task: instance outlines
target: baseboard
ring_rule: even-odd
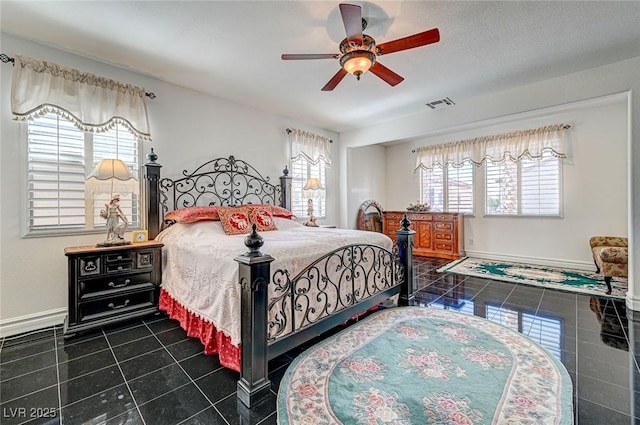
[[[593,262],[585,261],[580,261],[564,259],[545,258],[537,257],[527,257],[509,254],[484,252],[465,249],[467,255],[465,256],[483,259],[499,261],[505,261],[544,266],[570,269],[583,270],[595,272],[595,267]]]
[[[635,319],[639,314],[640,316],[640,297],[635,297],[630,294],[630,292],[627,292],[626,295],[625,303],[627,308],[635,312],[635,313],[630,315],[632,319]]]
[[[67,308],[61,308],[17,317],[8,319],[0,320],[0,337],[6,337],[37,330],[52,326],[63,324],[67,312]]]

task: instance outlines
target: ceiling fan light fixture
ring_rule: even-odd
[[[351,74],[356,76],[358,80],[362,74],[366,72],[374,65],[376,58],[375,54],[373,52],[365,50],[354,50],[343,55],[340,59],[340,63],[344,70]]]

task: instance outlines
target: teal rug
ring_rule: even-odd
[[[382,310],[310,348],[295,359],[288,368],[279,386],[277,405],[277,422],[281,425],[316,424],[388,424],[398,425],[421,424],[502,424],[512,423],[573,425],[572,382],[565,368],[553,355],[527,337],[513,330],[485,319],[445,310],[423,307],[400,307]]]
[[[627,290],[627,278],[613,278],[611,282],[612,290],[610,295],[606,295],[606,285],[602,276],[593,272],[557,268],[542,266],[465,257],[441,267],[437,271],[464,275],[535,286],[564,291],[614,298],[624,298]]]

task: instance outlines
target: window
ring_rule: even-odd
[[[70,121],[52,112],[28,122],[28,153],[27,234],[56,234],[86,231],[96,229],[105,230],[106,221],[99,217],[99,212],[110,199],[110,194],[97,194],[85,193],[85,178],[99,161],[106,158],[115,158],[123,160],[130,168],[134,176],[139,176],[139,142],[131,132],[123,126],[117,125],[108,132],[95,134],[78,130]],[[121,194],[121,208],[129,220],[131,228],[140,227],[139,200],[137,195]]]
[[[301,157],[292,163],[292,212],[299,217],[308,217],[308,193],[304,193],[303,188],[308,178],[315,177],[319,178],[322,186],[326,188],[326,166],[324,161],[319,161],[317,165],[311,164],[305,157]],[[319,218],[324,218],[326,215],[326,192],[322,190],[312,192],[314,215]]]
[[[446,211],[459,212],[473,214],[474,185],[473,184],[473,166],[470,162],[466,162],[460,167],[455,167],[449,164],[446,169],[440,166],[435,166],[431,169],[421,168],[421,176],[420,199],[421,203],[430,203],[432,211]]]
[[[544,153],[541,160],[523,159],[519,162],[507,161],[500,163],[486,163],[486,203],[485,210],[487,215],[523,215],[560,216],[560,159],[548,153]]]

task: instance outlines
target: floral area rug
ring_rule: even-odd
[[[506,262],[466,257],[441,267],[436,271],[465,275],[536,286],[546,287],[552,289],[615,298],[624,298],[627,290],[627,278],[613,278],[611,282],[612,290],[610,295],[606,294],[606,285],[602,276],[593,272],[557,268],[519,263]]]
[[[573,424],[572,382],[564,366],[543,348],[525,336],[501,325],[476,317],[450,311],[423,307],[400,307],[383,310],[319,343],[297,357],[288,368],[280,384],[277,403],[277,418],[280,425],[307,424],[465,424],[522,423]]]

